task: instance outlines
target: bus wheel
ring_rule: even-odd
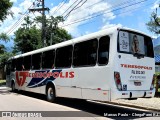
[[[51,85],[49,85],[48,84],[46,93],[47,101],[51,102],[55,102],[55,98],[56,98],[55,94],[55,90],[53,86]]]
[[[11,87],[12,92],[15,92],[15,83],[13,81]]]

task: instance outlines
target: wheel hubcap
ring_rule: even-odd
[[[50,88],[48,90],[48,98],[51,99],[53,98],[53,90],[54,89]]]

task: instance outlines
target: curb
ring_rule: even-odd
[[[5,86],[0,86],[0,90],[7,90],[7,87]]]
[[[142,109],[154,111],[160,112],[160,109],[156,109],[151,107],[140,106],[131,104],[126,103],[128,104],[123,103],[111,102],[103,102],[106,103],[116,105],[120,105],[130,107]]]

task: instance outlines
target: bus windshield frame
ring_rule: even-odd
[[[153,43],[151,37],[145,35],[140,33],[128,30],[122,30],[122,29],[118,31],[117,42],[117,49],[118,53],[121,53],[130,54],[136,57],[140,58],[147,57],[154,58]],[[142,51],[145,53],[140,53],[131,51],[132,48],[130,48],[134,45],[131,46],[132,43],[133,45],[133,41],[134,37],[140,38],[142,38],[138,41],[143,43],[141,43],[143,47],[140,47],[140,49],[144,48],[142,49],[145,49],[140,51]],[[122,39],[123,43],[125,43],[124,45],[129,47],[126,47],[126,51],[124,48],[124,51],[120,50],[121,48],[120,44],[121,45],[123,45],[119,42],[121,42],[120,39]],[[121,32],[125,33],[127,37],[125,38],[121,38],[121,34],[123,33],[119,33]],[[132,37],[132,39],[133,37],[132,42],[130,38]],[[127,41],[128,39],[128,43]]]

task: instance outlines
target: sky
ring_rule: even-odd
[[[156,10],[158,7],[159,2],[160,4],[160,0],[45,0],[45,7],[47,7],[50,9],[49,14],[47,11],[46,14],[47,17],[51,16],[51,15],[55,17],[61,15],[66,18],[64,22],[59,24],[58,26],[63,28],[67,30],[74,38],[81,36],[98,31],[104,29],[115,26],[125,27],[135,29],[141,31],[150,35],[153,37],[157,37],[156,35],[150,32],[147,28],[146,23],[150,20],[150,16],[152,12]],[[0,23],[1,24],[0,29],[0,33],[4,32],[8,34],[11,38],[10,42],[6,43],[0,42],[2,43],[6,46],[8,50],[12,50],[11,49],[14,45],[13,39],[14,37],[14,33],[23,23],[23,19],[27,12],[31,19],[33,19],[37,16],[41,15],[41,13],[37,12],[28,12],[28,7],[33,8],[37,7],[32,5],[34,1],[36,6],[40,0],[9,0],[14,3],[11,9],[11,10],[14,14],[12,15],[15,17],[8,16],[6,20],[2,23]],[[18,25],[14,24],[19,20]],[[42,25],[37,25],[38,28]],[[71,9],[75,9],[72,12]],[[69,13],[68,15],[69,11],[71,11],[70,14]]]

